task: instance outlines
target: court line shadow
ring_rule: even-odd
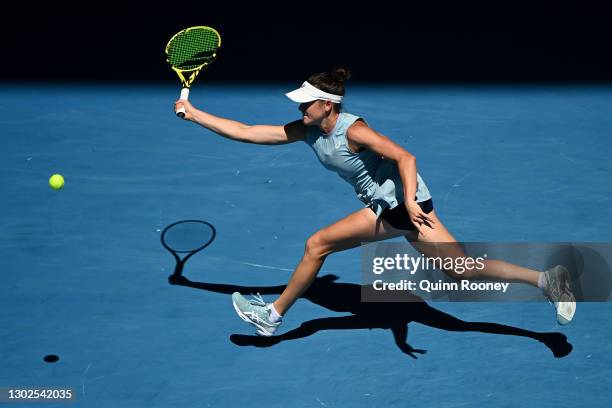
[[[536,332],[506,325],[484,322],[466,322],[432,307],[415,295],[407,293],[412,297],[409,302],[380,303],[369,303],[361,302],[361,285],[335,282],[339,278],[334,275],[327,275],[316,278],[312,285],[301,297],[334,312],[347,312],[352,314],[346,316],[319,318],[302,323],[299,327],[279,335],[268,337],[234,334],[229,337],[234,344],[242,346],[269,347],[282,342],[306,337],[324,330],[386,329],[391,331],[396,345],[402,352],[416,359],[418,354],[425,354],[426,350],[414,348],[407,343],[409,322],[415,322],[442,330],[458,332],[475,332],[526,337],[542,342],[557,358],[566,357],[574,348],[567,340],[566,336],[558,332]],[[236,291],[245,294],[258,292],[262,295],[279,294],[285,289],[285,285],[259,287],[208,283],[191,281],[183,276],[169,276],[170,284],[200,289],[218,293],[231,294]]]

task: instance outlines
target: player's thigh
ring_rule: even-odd
[[[363,208],[332,224],[319,230],[309,238],[307,246],[325,254],[355,247],[365,242],[370,242],[383,240],[396,237],[403,235],[405,231],[398,230],[389,225],[386,221],[377,218],[374,212],[369,208]]]

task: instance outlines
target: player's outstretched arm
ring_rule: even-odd
[[[305,136],[305,128],[301,121],[297,120],[283,126],[261,125],[249,125],[236,121],[219,117],[195,108],[188,101],[182,100],[175,101],[175,111],[182,107],[185,109],[185,115],[183,119],[191,121],[200,125],[224,137],[246,143],[263,144],[268,144],[270,145],[291,143],[299,140],[303,140]]]

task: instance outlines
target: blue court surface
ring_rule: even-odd
[[[359,318],[360,248],[330,255],[312,289],[287,313],[279,336],[271,340],[255,337],[253,329],[238,318],[230,301],[231,292],[258,293],[271,300],[281,291],[302,255],[305,241],[313,232],[363,207],[348,184],[323,168],[307,145],[260,146],[233,142],[175,117],[172,109],[179,92],[176,86],[141,85],[5,84],[0,88],[1,184],[0,387],[68,387],[75,390],[77,400],[70,406],[117,407],[542,407],[609,406],[612,388],[611,305],[606,302],[580,303],[573,323],[558,327],[552,306],[544,302],[463,303],[435,302],[381,307],[365,324]],[[370,125],[416,155],[419,171],[431,191],[438,216],[458,240],[480,242],[612,242],[612,86],[405,86],[349,84],[345,110],[363,116]],[[283,95],[297,84],[241,85],[207,84],[203,78],[192,90],[192,103],[208,112],[247,123],[283,124],[298,118],[297,107]],[[186,262],[183,285],[168,284],[176,262],[160,243],[160,233],[168,224],[185,219],[207,220],[218,229],[215,241]],[[52,173],[61,173],[67,181],[62,191],[51,190],[46,182]],[[42,361],[50,353],[60,357],[56,363]]]

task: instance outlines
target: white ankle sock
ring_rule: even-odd
[[[278,313],[274,307],[273,303],[270,303],[269,306],[270,313],[269,318],[272,323],[274,323],[278,322],[282,320],[282,316]]]
[[[544,272],[541,272],[538,278],[538,282],[537,286],[543,291],[547,290],[546,289],[546,285],[545,274]]]

